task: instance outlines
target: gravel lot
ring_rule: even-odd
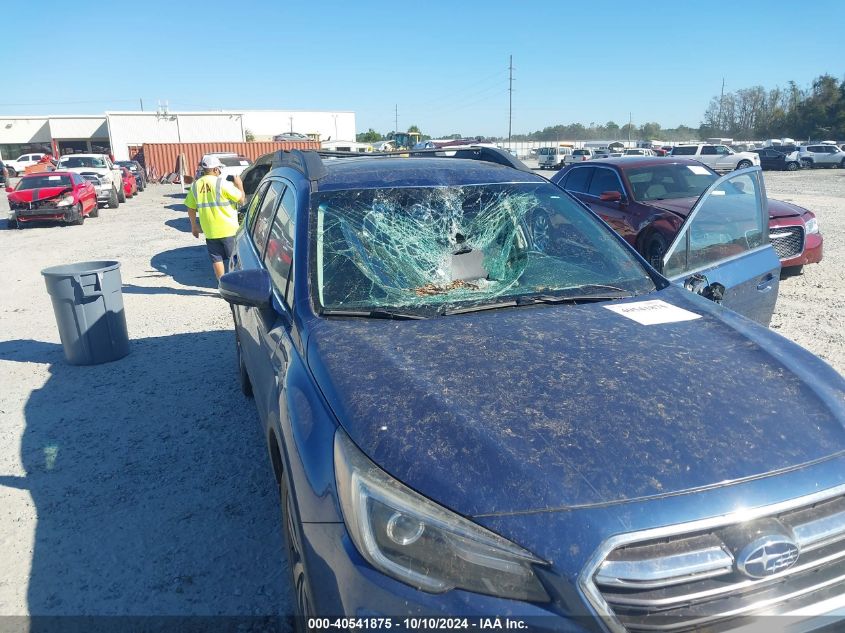
[[[137,198],[78,227],[43,226],[0,232],[0,266],[5,272],[0,291],[0,493],[0,615],[207,615],[272,616],[289,613],[276,492],[253,404],[241,395],[236,382],[231,317],[226,304],[215,295],[215,284],[202,242],[192,239],[177,187],[153,185]],[[769,196],[797,203],[816,212],[826,241],[824,262],[782,282],[773,328],[826,359],[845,374],[845,170],[823,170],[793,173],[765,173]],[[94,367],[71,367],[64,362],[50,302],[39,270],[50,265],[98,259],[120,260],[132,354],[118,362]],[[0,219],[8,216],[6,196],[0,193]]]

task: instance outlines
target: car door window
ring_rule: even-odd
[[[715,155],[717,154],[716,149],[714,146],[704,146],[701,150],[701,155]]]
[[[673,277],[712,265],[719,262],[767,244],[767,222],[765,218],[762,188],[758,180],[759,170],[751,173],[733,175],[717,182],[690,216],[688,221],[682,228],[668,252],[664,266],[664,274],[668,277]]]
[[[272,181],[263,199],[252,230],[253,241],[260,256],[264,252],[264,248],[271,229],[273,216],[277,202],[285,186],[280,181]]]
[[[587,193],[592,196],[599,197],[602,193],[610,191],[616,191],[623,193],[624,191],[617,175],[613,170],[605,168],[596,168]]]
[[[289,306],[292,307],[292,287],[288,289],[289,281],[292,283],[291,271],[293,263],[293,251],[295,228],[294,224],[295,212],[295,195],[292,187],[287,187],[285,190],[273,221],[264,256],[264,262],[274,284]]]
[[[729,155],[730,151],[727,147],[723,146],[717,146],[715,149],[717,154],[720,155]]]
[[[594,168],[586,168],[585,167],[572,169],[566,179],[564,185],[564,189],[574,192],[581,193],[586,193],[588,188],[589,180]]]

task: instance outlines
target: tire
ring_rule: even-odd
[[[123,187],[121,186],[118,191],[118,199],[120,203],[125,203],[127,199],[125,191]]]
[[[99,203],[95,203],[94,207],[93,208],[89,213],[89,217],[94,218],[100,217],[99,216]]]
[[[85,220],[85,216],[83,212],[81,204],[77,203],[74,208],[74,214],[77,218],[69,224],[75,225],[83,225]]]
[[[649,263],[652,267],[661,272],[663,264],[662,259],[668,246],[666,239],[659,233],[655,233],[648,238],[643,252],[643,256]]]
[[[545,253],[551,242],[551,226],[547,214],[542,211],[538,211],[532,218],[531,226],[533,243],[533,247]]]
[[[145,186],[143,182],[138,186],[138,192],[143,192],[145,188]]]
[[[8,175],[12,178],[17,177],[17,172],[14,168],[10,167],[7,167]]]
[[[304,563],[302,542],[299,534],[297,514],[287,484],[287,477],[285,473],[281,473],[280,480],[280,495],[284,542],[290,576],[290,585],[294,594],[294,613],[295,617],[294,630],[298,633],[304,633],[310,630],[307,626],[307,619],[314,616],[313,601],[311,597],[310,585]]]
[[[799,169],[800,165],[796,162],[792,161],[794,162],[788,162],[785,167],[786,172],[787,171],[795,171]]]
[[[243,358],[241,346],[239,338],[236,333],[236,349],[238,365],[239,381],[240,387],[243,394],[248,397],[253,397],[253,389]]]
[[[108,207],[112,209],[116,209],[119,205],[119,198],[116,190],[113,188],[110,195],[108,202]]]
[[[814,166],[814,162],[810,159],[802,159],[802,167],[806,169],[812,169]]]
[[[752,166],[751,162],[747,160],[742,160],[736,165],[736,170],[744,169]]]
[[[791,277],[802,275],[804,267],[802,264],[798,266],[793,266],[781,269],[780,279],[785,279]]]

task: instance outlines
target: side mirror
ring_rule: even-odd
[[[622,201],[622,196],[621,192],[617,191],[606,191],[601,193],[599,197],[601,201],[610,202],[618,202]]]
[[[219,290],[221,297],[231,304],[265,308],[270,306],[272,288],[269,273],[264,269],[248,269],[230,272],[222,276],[219,281]]]

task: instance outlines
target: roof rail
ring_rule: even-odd
[[[414,150],[397,150],[378,152],[354,152],[327,150],[310,150],[319,155],[339,158],[366,157],[427,157],[457,158],[477,160],[496,163],[523,171],[534,173],[524,163],[509,153],[499,148],[476,145],[467,145],[465,146],[452,146],[440,148],[430,148]]]
[[[526,172],[533,173],[531,169],[507,152],[498,148],[483,146],[461,146],[455,147],[365,153],[322,150],[276,150],[271,162],[271,168],[288,167],[301,172],[316,189],[317,181],[328,175],[327,169],[321,157],[349,158],[388,157],[433,157],[467,159],[491,162]]]

